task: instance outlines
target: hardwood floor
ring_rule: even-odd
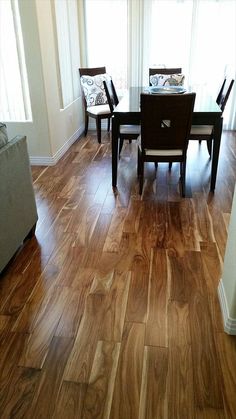
[[[159,165],[156,174],[154,164],[147,164],[145,168],[145,182],[142,199],[138,194],[138,184],[136,174],[136,143],[124,145],[118,171],[118,191],[114,193],[111,187],[111,149],[109,135],[104,133],[101,145],[97,143],[95,131],[74,144],[55,167],[32,167],[39,219],[35,237],[23,245],[0,278],[0,418],[52,418],[57,419],[84,418],[129,419],[236,419],[236,337],[225,335],[217,294],[217,288],[221,275],[236,174],[236,133],[223,133],[216,189],[215,194],[209,193],[210,164],[205,143],[192,142],[189,148],[187,171],[187,197],[183,200],[179,194],[179,169],[176,163],[169,172],[168,165]]]

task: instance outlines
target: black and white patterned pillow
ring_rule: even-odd
[[[158,74],[152,75],[150,77],[150,84],[153,86],[182,86],[184,83],[185,76],[182,74],[160,74],[156,73]]]
[[[106,104],[108,103],[107,100],[106,93],[104,88],[103,81],[107,81],[112,79],[111,78],[108,74],[104,73],[106,74],[101,74],[93,76],[85,75],[81,76],[81,84],[85,97],[87,105],[87,107]]]

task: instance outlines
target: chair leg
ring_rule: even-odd
[[[120,158],[120,154],[122,150],[124,140],[122,139],[124,138],[120,138],[119,147],[119,156]]]
[[[183,197],[185,197],[185,186],[186,170],[186,162],[181,162],[180,165],[180,170],[181,174],[180,178],[181,182],[182,196]]]
[[[110,132],[110,118],[108,118],[107,129],[108,132]]]
[[[169,170],[171,170],[172,166],[172,162],[169,162]]]
[[[139,147],[138,148],[137,164],[137,175],[139,178],[140,174],[140,163],[141,155]]]
[[[101,121],[98,117],[96,120],[96,124],[97,134],[98,143],[101,143]]]
[[[144,172],[144,163],[140,149],[138,149],[138,169],[139,185],[139,194],[142,195],[143,184]]]
[[[84,135],[87,136],[88,128],[89,118],[87,114],[85,116],[85,128]]]
[[[212,153],[212,140],[207,140],[207,144],[208,152],[211,159]]]

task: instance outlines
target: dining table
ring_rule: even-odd
[[[186,92],[196,92],[196,97],[192,119],[192,125],[209,125],[213,126],[213,143],[211,163],[210,191],[214,192],[215,188],[220,147],[222,131],[222,124],[223,120],[222,116],[222,112],[214,97],[207,91],[206,86],[199,86],[186,87]],[[130,87],[114,109],[112,119],[112,184],[113,188],[117,188],[117,176],[119,156],[119,127],[124,124],[135,125],[141,123],[140,96],[141,93],[152,94],[149,87],[141,86],[143,87]]]

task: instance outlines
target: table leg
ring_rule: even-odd
[[[212,162],[211,179],[211,183],[210,190],[214,193],[216,180],[219,155],[221,139],[222,132],[223,118],[221,117],[219,118],[218,118],[214,125],[214,136],[213,145]]]
[[[112,121],[112,185],[115,189],[117,185],[117,172],[118,162],[118,158],[119,152],[118,154],[119,140],[119,124],[116,117],[113,114]]]

